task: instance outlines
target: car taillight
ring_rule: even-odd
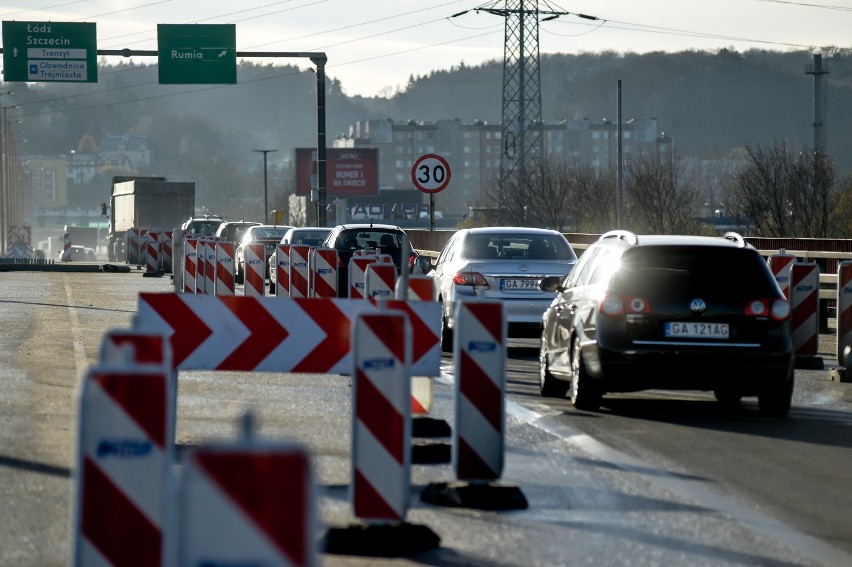
[[[759,317],[771,317],[776,320],[781,321],[786,320],[790,315],[791,310],[789,302],[785,299],[775,299],[771,300],[765,299],[760,299],[749,302],[746,307],[745,312],[746,316]]]
[[[477,272],[457,272],[453,278],[453,282],[455,285],[466,286],[479,286],[488,288],[490,287],[483,275]]]
[[[600,313],[613,317],[617,317],[626,314],[646,314],[651,312],[651,307],[649,302],[643,298],[632,296],[623,296],[612,294],[607,294],[599,304],[598,308]]]
[[[408,258],[408,266],[410,272],[413,268],[416,260],[418,256],[415,252],[411,252]]]

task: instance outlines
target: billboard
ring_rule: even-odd
[[[326,153],[326,195],[342,197],[361,195],[376,195],[378,191],[378,150],[374,148],[327,148]],[[316,148],[296,148],[296,195],[310,195],[310,190],[317,188],[315,165]]]

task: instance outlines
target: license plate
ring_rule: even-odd
[[[540,280],[527,278],[525,279],[505,279],[501,280],[501,290],[538,290],[539,286]]]
[[[729,338],[729,325],[722,323],[682,322],[665,322],[665,337],[699,338],[723,340]]]

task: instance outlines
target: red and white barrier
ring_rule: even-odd
[[[773,254],[768,257],[768,264],[779,286],[787,299],[790,300],[790,288],[792,269],[796,259],[794,255],[787,254],[783,249],[777,254]]]
[[[228,295],[233,296],[235,292],[235,246],[233,242],[228,242],[222,241],[216,243],[215,248],[216,273],[215,292],[218,295]]]
[[[408,279],[409,280],[407,294],[403,294],[409,300],[435,301],[434,285],[434,281],[431,277],[424,274],[411,274]],[[401,276],[397,281],[396,285],[397,297],[402,295],[400,288],[402,281]]]
[[[125,242],[126,260],[128,264],[137,265],[141,265],[142,263],[140,259],[140,249],[142,246],[141,229],[133,227],[129,229],[125,234]]]
[[[837,357],[838,363],[842,367],[849,362],[845,360],[844,352],[847,347],[852,347],[852,261],[841,261],[838,265],[837,296],[836,304],[837,308]]]
[[[173,231],[163,231],[161,235],[161,258],[160,265],[161,269],[167,272],[172,272],[173,241]]]
[[[307,245],[290,245],[290,267],[289,265],[290,284],[289,294],[291,298],[303,298],[310,297],[310,291],[309,280],[310,276],[309,261],[309,256],[311,247]]]
[[[276,277],[275,296],[280,297],[289,297],[290,281],[290,245],[277,245],[275,254],[276,270]]]
[[[373,255],[369,256],[359,256],[353,255],[349,263],[348,275],[349,283],[349,292],[348,297],[354,299],[366,299],[366,272],[369,265],[378,261],[377,256]]]
[[[816,356],[818,352],[818,332],[819,328],[818,319],[819,269],[817,263],[793,263],[791,275],[790,299],[792,314],[793,336],[793,348],[796,356]]]
[[[205,294],[207,259],[207,237],[203,235],[197,236],[197,261],[196,284],[196,294]]]
[[[346,374],[351,371],[350,323],[360,313],[376,311],[380,308],[367,301],[351,301],[345,298],[315,299],[258,298],[247,296],[215,296],[166,293],[140,293],[137,314],[133,320],[134,330],[165,335],[172,345],[175,367],[184,370],[231,370]],[[437,376],[440,371],[440,304],[433,302],[394,300],[382,303],[386,308],[403,310],[408,314],[412,331],[412,373],[421,376]]]
[[[367,266],[365,280],[365,294],[368,299],[372,301],[387,300],[394,298],[394,294],[396,282],[396,266],[392,263],[376,262]]]
[[[61,261],[71,261],[71,256],[72,238],[71,234],[66,232],[63,236],[63,251],[61,257]]]
[[[197,239],[187,236],[184,241],[183,270],[183,293],[196,293],[196,282],[198,267],[197,249],[198,243]]]
[[[454,352],[456,361],[455,374],[455,407],[456,425],[454,429],[453,462],[458,480],[481,481],[497,480],[501,475],[504,464],[505,390],[507,347],[507,324],[502,303],[495,301],[471,301],[458,303],[456,310],[456,322]]]
[[[265,245],[261,243],[254,243],[245,245],[243,252],[244,256],[244,295],[249,295],[263,297],[265,294],[265,274],[266,268]]]
[[[216,265],[216,242],[214,238],[208,237],[204,242],[205,265],[204,276],[204,293],[210,295],[215,295]]]
[[[146,263],[146,271],[150,273],[160,272],[160,252],[161,248],[160,235],[159,231],[148,230],[146,237],[146,252],[147,256]]]
[[[152,366],[104,366],[91,368],[82,383],[79,401],[79,424],[75,490],[74,539],[74,565],[145,565],[160,566],[166,563],[170,547],[170,506],[173,501],[171,482],[172,445],[168,414],[169,394],[167,372]]]
[[[410,487],[410,440],[411,432],[410,399],[410,367],[411,353],[409,345],[410,328],[406,317],[402,312],[385,311],[360,315],[355,322],[352,335],[353,349],[352,488],[352,499],[355,516],[365,520],[386,521],[403,521],[408,510]]]
[[[261,445],[256,442],[199,448],[188,454],[182,474],[179,507],[179,525],[178,565],[194,566],[211,565],[246,565],[288,567],[312,566],[317,564],[314,535],[316,520],[314,486],[308,453],[300,447],[289,444]]]
[[[325,298],[330,298],[337,297],[338,293],[338,274],[337,270],[338,262],[338,254],[336,250],[332,248],[313,248],[310,253],[311,259],[310,263],[311,267],[312,297]]]

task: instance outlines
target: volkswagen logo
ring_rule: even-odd
[[[703,313],[706,309],[706,305],[703,299],[697,298],[691,301],[690,306],[690,310],[694,313]]]
[[[526,272],[529,270],[529,266],[526,264],[520,264],[518,267],[519,271],[522,272]]]

